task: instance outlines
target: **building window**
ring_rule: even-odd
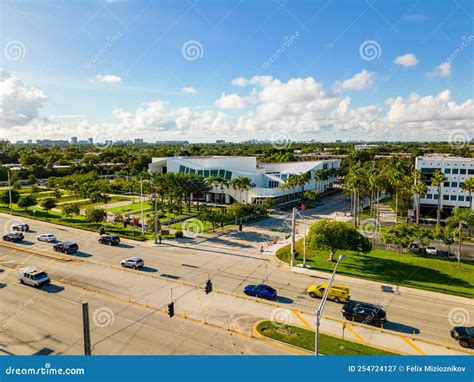
[[[190,169],[190,173],[193,174],[197,173],[196,172],[196,170],[194,169]]]
[[[203,170],[199,170],[197,171],[198,175],[203,176],[203,172],[204,174]]]
[[[444,182],[443,186],[444,184],[444,187],[449,187],[450,186],[450,182]]]
[[[465,175],[466,173],[466,169],[460,169],[460,173],[461,175]]]
[[[451,174],[451,169],[449,168],[445,168],[444,173],[447,174]]]
[[[466,198],[462,195],[459,195],[458,197],[458,201],[459,201],[463,202],[465,199]]]
[[[232,176],[232,172],[230,171],[225,171],[225,179],[227,180],[231,180]]]
[[[443,195],[443,200],[449,200],[449,195]]]
[[[450,198],[451,201],[456,201],[457,198],[456,195],[451,195]]]
[[[474,175],[474,169],[468,169],[468,174],[470,175]]]
[[[433,194],[427,194],[426,197],[428,199],[433,199]]]
[[[459,169],[458,168],[454,168],[453,170],[452,168],[452,174],[458,174],[459,173]]]
[[[470,202],[471,198],[470,196],[466,196],[466,201],[469,202]]]
[[[455,187],[454,188],[458,186],[458,183],[456,182],[451,182],[451,187]]]
[[[204,170],[204,176],[205,178],[209,177],[209,170]]]
[[[183,173],[185,170],[185,166],[181,165],[180,164],[179,171],[181,173]]]
[[[220,177],[224,178],[225,176],[225,170],[221,169],[220,171],[219,169],[219,177]]]
[[[213,176],[218,176],[218,170],[210,170],[210,175]]]
[[[438,200],[439,197],[438,194],[433,194],[433,198],[434,200]]]

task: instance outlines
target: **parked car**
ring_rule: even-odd
[[[328,299],[333,301],[337,303],[342,302],[344,303],[350,300],[349,288],[343,286],[333,285],[330,290],[328,294]],[[323,297],[327,287],[327,284],[322,284],[320,285],[311,285],[306,289],[309,295],[314,298],[321,298]]]
[[[8,233],[2,236],[4,241],[15,242],[19,242],[23,240],[24,238],[24,236],[22,232],[11,232],[13,233]]]
[[[436,256],[438,253],[437,249],[433,246],[428,246],[426,249],[426,254],[432,256]]]
[[[358,322],[362,322],[369,325],[373,325],[381,327],[387,322],[386,312],[384,311],[382,306],[373,304],[356,302],[349,302],[343,306],[341,312],[344,317],[349,320]]]
[[[71,242],[58,242],[53,245],[53,250],[57,252],[62,252],[66,254],[72,254],[78,251],[79,247],[78,247],[77,243]]]
[[[421,253],[421,248],[419,244],[415,243],[410,243],[408,247],[408,251],[412,253],[416,253],[417,254]]]
[[[12,226],[13,231],[15,231],[24,232],[29,231],[29,225],[25,223],[20,223]]]
[[[130,268],[137,269],[144,266],[144,260],[138,257],[130,257],[132,258],[125,259],[120,262],[121,266],[124,267]]]
[[[98,240],[100,244],[114,245],[118,245],[120,243],[120,239],[119,236],[115,235],[103,235],[105,236],[101,236]]]
[[[50,283],[50,279],[48,275],[44,272],[32,267],[26,267],[21,269],[18,276],[20,283],[23,284],[29,285],[34,287],[39,288]]]
[[[49,243],[54,242],[56,241],[56,237],[54,234],[50,233],[46,233],[44,234],[38,235],[37,238],[38,241],[48,242]]]
[[[275,299],[277,296],[277,291],[273,288],[267,285],[263,284],[258,284],[260,285],[247,285],[243,290],[246,295],[253,296],[266,299]]]
[[[453,327],[451,330],[451,337],[457,341],[458,341],[461,346],[465,348],[473,347],[474,345],[474,327]]]

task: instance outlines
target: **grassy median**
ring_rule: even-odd
[[[386,283],[472,298],[474,297],[474,262],[462,260],[461,269],[457,269],[457,260],[427,257],[411,253],[403,253],[382,249],[375,249],[367,254],[350,251],[340,251],[347,257],[338,267],[337,273],[343,275],[371,280]],[[307,249],[307,265],[313,269],[326,272],[332,272],[334,264],[326,261],[329,256],[327,251]],[[289,245],[277,250],[277,257],[281,260],[289,263],[290,249]],[[302,240],[296,242],[296,250],[297,254],[296,263],[302,263]]]
[[[271,321],[263,321],[257,325],[257,331],[264,336],[276,340],[314,352],[315,348],[315,331],[289,325],[284,325],[280,327],[276,327]],[[320,334],[320,353],[326,355],[371,355],[375,356],[386,355],[400,355],[398,354],[346,340],[324,334]]]

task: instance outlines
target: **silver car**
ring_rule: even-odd
[[[124,267],[130,268],[137,269],[144,266],[144,262],[143,259],[136,257],[130,257],[132,258],[125,259],[120,262],[121,266]]]
[[[54,234],[50,233],[46,233],[44,234],[38,235],[37,238],[38,241],[48,242],[49,243],[54,242],[56,241],[56,237]]]

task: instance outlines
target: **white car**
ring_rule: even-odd
[[[428,246],[426,249],[426,254],[434,256],[436,256],[438,251],[437,250],[434,246]]]
[[[51,243],[56,241],[56,238],[54,234],[50,233],[44,233],[46,234],[42,234],[38,236],[37,235],[37,240],[40,241]]]
[[[120,262],[121,266],[124,267],[130,268],[137,269],[144,266],[144,262],[141,258],[135,257],[130,257],[132,258],[125,259]]]

